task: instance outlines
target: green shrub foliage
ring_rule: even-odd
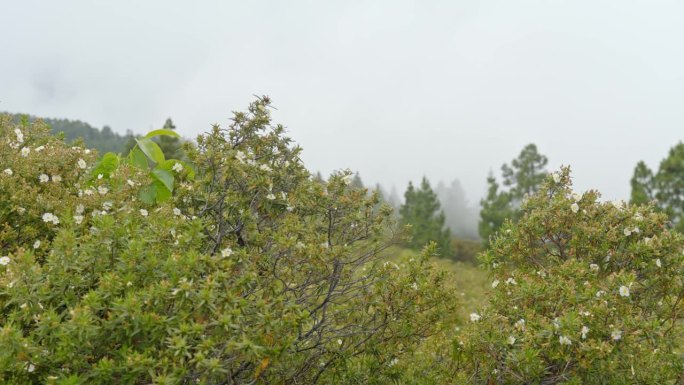
[[[441,287],[445,276],[435,273],[426,261],[435,248],[427,248],[420,258],[389,262],[382,252],[403,234],[392,221],[391,209],[374,210],[378,198],[350,186],[351,172],[337,172],[325,183],[314,181],[299,159],[300,150],[285,136],[283,127],[271,124],[267,97],[252,102],[247,112],[236,112],[228,128],[216,127],[184,149],[193,168],[191,179],[189,164],[156,160],[138,143],[148,160],[135,154],[123,159],[108,154],[98,160],[95,153],[80,147],[71,147],[49,134],[49,128],[39,121],[14,125],[7,116],[0,121],[0,358],[0,377],[9,383],[108,384],[383,383],[402,380],[397,363],[411,362],[419,342],[442,331],[444,314],[454,305]],[[165,187],[163,199],[146,197],[146,187]],[[162,164],[163,173],[153,171]]]
[[[681,339],[679,326],[684,308],[684,240],[682,235],[668,228],[666,215],[654,211],[653,206],[628,206],[622,202],[600,202],[596,191],[579,194],[572,192],[568,168],[549,177],[540,190],[523,204],[522,216],[517,225],[507,222],[481,259],[493,272],[492,292],[489,306],[471,314],[471,323],[454,341],[454,368],[457,378],[469,383],[548,384],[663,384],[682,382],[682,362],[677,353]]]

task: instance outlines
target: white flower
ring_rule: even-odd
[[[4,257],[0,257],[0,265],[6,266],[7,265],[10,263],[10,258],[7,256],[2,256]]]
[[[109,210],[113,207],[113,203],[108,201],[106,202],[104,202],[102,206],[103,206],[104,210]]]
[[[262,164],[259,168],[260,170],[268,172],[271,172],[272,170],[268,165]]]
[[[508,285],[516,285],[517,283],[514,278],[510,277],[504,282]]]
[[[17,211],[19,214],[24,214],[26,210],[24,207],[19,207],[18,206]]]
[[[128,178],[127,183],[128,185],[132,187],[135,187],[135,182],[129,179]]]
[[[614,329],[611,333],[611,338],[616,341],[621,339],[622,337],[622,331],[620,330]]]
[[[480,320],[481,318],[482,317],[478,314],[476,313],[472,313],[471,312],[470,317],[471,322],[476,322]]]
[[[555,172],[551,174],[555,183],[560,183],[561,179],[561,176],[559,172]]]
[[[58,218],[57,216],[53,214],[48,212],[49,213],[44,213],[42,216],[42,220],[47,223],[50,222],[56,225],[60,223]]]
[[[40,174],[38,180],[42,183],[47,183],[49,180],[50,179],[48,175],[44,174]]]
[[[274,194],[272,193],[270,193],[265,197],[270,200],[275,200],[276,198]]]
[[[524,319],[519,319],[514,325],[515,328],[521,331],[524,331],[526,323]]]
[[[36,240],[33,245],[33,248],[36,249],[40,248],[41,244],[41,241],[40,240]]]
[[[414,282],[410,285],[413,290],[418,290],[418,284],[415,282]]]
[[[21,154],[21,156],[26,157],[30,154],[30,148],[26,147],[23,147],[20,152]]]
[[[658,268],[662,267],[662,263],[660,259],[659,258],[655,260],[655,263]]]
[[[498,280],[494,280],[491,285],[492,288],[496,288],[499,285],[500,281]]]
[[[594,271],[598,271],[599,269],[599,265],[595,264],[591,263],[593,264],[590,264],[590,269]]]
[[[73,218],[76,224],[81,224],[84,218],[82,215],[74,215]]]
[[[604,295],[605,295],[605,291],[601,290],[600,290],[596,292],[596,297],[598,298]]]
[[[230,247],[224,248],[226,249],[221,250],[221,256],[224,258],[230,257],[233,253],[233,251]]]
[[[583,326],[581,330],[581,337],[582,339],[586,339],[587,334],[590,330],[587,326]]]
[[[183,165],[181,163],[177,162],[173,165],[172,170],[178,173],[182,172],[183,170]]]
[[[29,364],[27,368],[27,371],[30,373],[34,372],[35,368],[36,367],[32,364]]]
[[[621,200],[617,201],[612,201],[611,203],[616,209],[621,210],[622,210],[625,204],[625,202]]]
[[[87,165],[85,161],[83,159],[79,158],[78,163],[77,161],[79,168],[84,169],[88,166]]]
[[[568,337],[564,336],[561,335],[559,338],[559,343],[562,345],[572,345],[572,342]]]
[[[103,179],[103,174],[99,173],[101,174],[98,174],[97,179]]]
[[[516,341],[516,338],[513,336],[509,336],[507,340],[507,341],[509,345],[514,345]]]
[[[84,152],[86,154],[90,154],[91,152],[91,150],[89,149],[85,149]]]
[[[625,236],[630,236],[632,232],[629,228],[625,228],[623,232]]]
[[[175,289],[172,289],[171,294],[173,296],[177,295],[178,291],[179,293],[181,289],[177,288],[173,288]]]
[[[388,364],[389,367],[391,367],[397,364],[399,360],[396,357],[392,359]]]
[[[83,214],[85,208],[83,204],[78,204],[75,210],[76,214]]]
[[[630,292],[629,287],[623,285],[619,288],[619,292],[620,296],[627,297],[631,296],[630,295]]]
[[[571,209],[573,213],[577,213],[579,210],[579,205],[577,203],[573,203],[571,206]]]
[[[644,218],[643,217],[641,213],[637,212],[634,216],[634,219],[637,221],[643,221]]]
[[[144,217],[147,217],[149,213],[148,212],[146,209],[141,209],[139,210],[140,214]]]
[[[23,143],[24,139],[24,138],[23,134],[20,129],[16,128],[14,131],[16,135],[17,139],[17,140],[19,143]]]
[[[42,152],[40,151],[44,150],[45,146],[38,146],[40,147],[36,147],[34,151],[37,152]]]
[[[58,183],[62,181],[62,177],[59,175],[53,175],[52,178],[52,180],[54,183]]]
[[[13,171],[9,168],[8,168],[4,170],[3,173],[9,176],[12,176],[13,175]]]
[[[236,153],[236,159],[242,163],[245,163],[246,156],[245,156],[244,152],[243,152],[239,150]]]
[[[344,184],[349,185],[351,183],[352,179],[352,175],[346,175],[342,177],[342,180]]]
[[[173,210],[173,214],[177,216],[178,216],[182,215],[181,210],[179,208],[175,208],[174,206]]]
[[[337,342],[338,345],[342,345],[343,342],[342,339],[338,339]]]
[[[294,209],[294,207],[290,205],[289,204],[286,208],[286,209],[288,212],[292,212]]]
[[[575,192],[573,192],[571,196],[573,200],[577,202],[581,200],[582,199],[582,195]]]
[[[98,186],[98,193],[101,195],[106,195],[108,192],[109,191],[107,187],[103,186]]]
[[[633,233],[638,233],[636,234],[640,233],[640,231],[639,227],[634,227],[632,230]]]

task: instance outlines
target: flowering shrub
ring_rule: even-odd
[[[661,384],[682,381],[682,361],[678,353],[684,297],[684,237],[666,227],[667,218],[649,206],[628,206],[621,202],[599,202],[595,191],[578,194],[572,191],[568,168],[549,177],[539,192],[523,203],[523,216],[516,225],[506,224],[493,241],[490,250],[482,255],[482,260],[493,272],[492,292],[489,305],[471,315],[471,323],[454,341],[454,374],[465,383],[538,383],[607,384],[638,383]]]
[[[350,172],[335,173],[327,183],[314,182],[298,158],[299,152],[284,135],[282,126],[271,126],[267,98],[254,101],[247,112],[236,113],[229,129],[217,127],[186,149],[196,177],[191,179],[188,164],[156,159],[153,148],[123,160],[110,154],[97,160],[95,154],[79,146],[68,147],[39,122],[15,126],[6,118],[0,119],[0,378],[9,383],[95,384],[126,383],[188,384],[297,383],[373,382],[402,379],[396,363],[410,362],[416,347],[425,337],[441,333],[443,315],[454,303],[441,291],[444,275],[435,274],[425,261],[433,249],[427,249],[421,258],[389,263],[382,252],[402,234],[392,222],[390,209],[375,210],[377,198],[349,186]],[[155,194],[148,194],[150,186],[155,186]]]

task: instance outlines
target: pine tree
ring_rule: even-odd
[[[481,202],[479,231],[484,243],[487,244],[491,235],[495,234],[507,218],[517,220],[520,214],[520,207],[524,198],[537,192],[548,173],[545,168],[549,160],[543,155],[539,154],[535,144],[527,144],[517,158],[512,161],[510,166],[506,164],[501,165],[503,184],[508,190],[500,189],[495,177],[490,173],[487,180],[488,186],[488,194]]]
[[[653,174],[643,161],[637,164],[631,181],[632,189],[630,202],[637,204],[655,200],[660,209],[667,213],[672,223],[677,230],[684,231],[684,143],[680,142],[670,149],[667,157],[661,161],[657,173]]]
[[[452,252],[450,230],[449,228],[445,227],[445,216],[437,196],[430,186],[428,180],[424,176],[419,189],[415,189],[410,181],[404,196],[406,201],[400,208],[401,223],[405,225],[411,225],[413,232],[412,238],[408,246],[414,249],[419,249],[425,246],[428,242],[433,241],[438,245],[443,256],[451,256]]]

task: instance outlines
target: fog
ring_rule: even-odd
[[[290,136],[304,147],[303,159],[310,169],[326,173],[343,167],[359,171],[367,185],[379,183],[402,194],[408,181],[428,176],[433,186],[459,179],[468,203],[476,205],[484,192],[487,173],[514,158],[527,143],[536,143],[540,152],[549,158],[549,169],[571,164],[578,189],[597,188],[609,199],[629,198],[629,179],[636,162],[642,159],[654,167],[682,137],[684,89],[684,4],[672,1],[346,1],[324,2],[306,1],[192,2],[170,1],[36,1],[4,2],[0,30],[0,110],[83,120],[99,127],[108,125],[121,134],[128,129],[138,133],[161,126],[170,115],[183,135],[189,138],[208,129],[212,123],[227,124],[231,111],[245,108],[254,95],[268,94],[274,102],[274,119],[286,125]]]

